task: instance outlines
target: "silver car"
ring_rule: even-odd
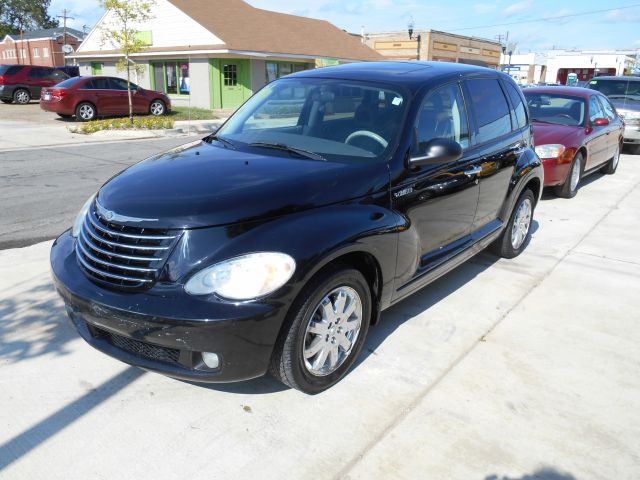
[[[597,90],[607,96],[613,103],[617,111],[624,119],[625,123],[624,144],[629,146],[632,154],[640,154],[640,77],[618,76],[603,76],[596,77],[589,81],[587,87],[591,89]]]

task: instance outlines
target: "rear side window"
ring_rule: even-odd
[[[509,82],[505,82],[507,91],[513,107],[515,116],[514,121],[514,128],[522,128],[526,126],[527,121],[526,116],[526,112],[525,108],[524,103],[520,94],[515,87]]]
[[[110,84],[111,84],[110,88],[116,90],[128,90],[127,84],[126,80],[118,78],[109,78]],[[130,86],[131,90],[133,90],[138,89],[136,85],[132,83],[130,83],[131,87]]]
[[[483,143],[495,139],[511,132],[511,124],[509,108],[507,101],[497,79],[475,79],[466,81],[470,95],[470,100],[475,116],[477,127],[477,143]]]
[[[417,119],[416,127],[418,138],[418,154],[423,153],[427,142],[435,138],[444,138],[456,141],[464,148],[469,147],[469,135],[466,111],[459,85],[455,83],[438,89],[429,94],[424,100]]]
[[[49,75],[49,70],[44,68],[38,67],[34,67],[30,69],[28,73],[28,77],[33,78],[45,78]]]
[[[93,78],[93,79],[87,82],[83,87],[85,89],[94,89],[92,90],[99,89],[103,90],[109,89],[111,88],[109,82],[107,78]]]
[[[8,75],[6,76],[14,75],[20,72],[23,68],[22,66],[21,66],[0,65],[0,75]]]
[[[83,80],[81,77],[74,77],[63,81],[55,86],[58,88],[66,88],[71,87]]]

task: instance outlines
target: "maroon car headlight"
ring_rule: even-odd
[[[565,146],[560,144],[547,144],[543,145],[539,145],[535,147],[535,151],[538,156],[542,159],[555,159],[560,158],[563,154],[565,150]]]

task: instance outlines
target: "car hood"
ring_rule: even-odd
[[[126,224],[136,224],[144,218],[147,228],[197,228],[251,221],[288,214],[364,196],[386,188],[389,181],[387,164],[379,162],[348,163],[312,160],[285,155],[275,152],[271,155],[254,154],[225,148],[205,142],[198,141],[150,158],[131,167],[112,178],[100,189],[97,199],[103,208],[113,212]]]
[[[567,146],[576,146],[572,144],[578,136],[584,135],[584,127],[570,126],[555,124],[550,124],[534,122],[534,143],[536,146],[550,144],[561,144]]]

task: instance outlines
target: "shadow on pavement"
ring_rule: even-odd
[[[576,477],[568,473],[563,473],[549,467],[544,467],[530,474],[527,474],[521,477],[512,477],[493,475],[486,476],[483,480],[576,480]]]
[[[28,279],[23,283],[35,283],[28,291],[20,290],[20,284],[15,285],[9,290],[17,292],[13,295],[5,294],[0,301],[0,359],[7,365],[43,355],[52,354],[61,356],[71,353],[67,348],[67,343],[80,338],[68,321],[63,304],[57,294],[48,275],[43,275],[36,279]]]
[[[89,392],[50,415],[30,428],[0,445],[0,471],[28,453],[86,414],[94,408],[104,402],[143,375],[145,371],[129,367],[123,371]]]

